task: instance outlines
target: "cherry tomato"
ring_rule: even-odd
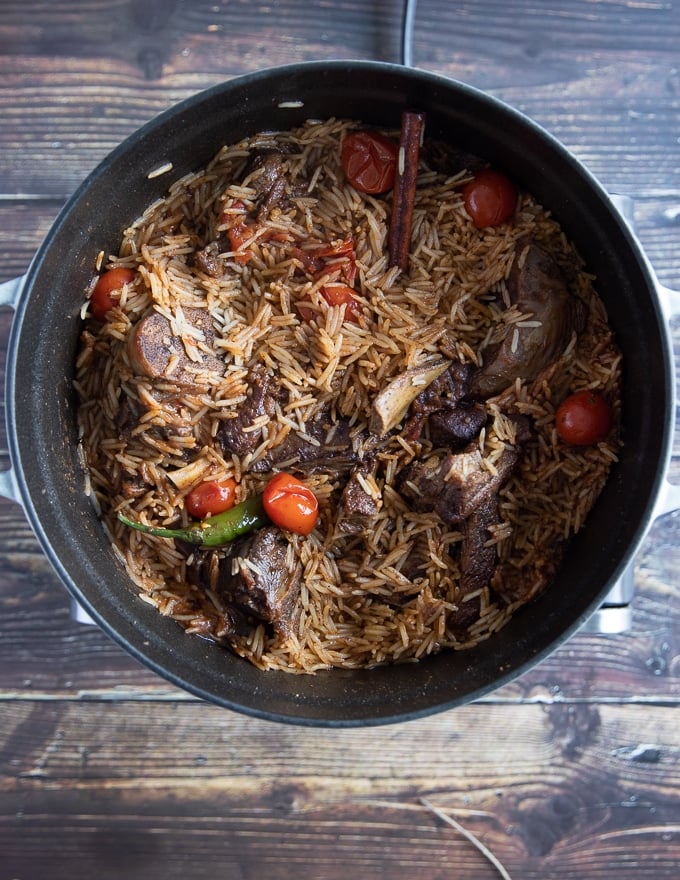
[[[210,515],[216,515],[234,507],[237,484],[231,477],[220,481],[207,481],[199,484],[188,493],[185,499],[185,508],[191,517],[199,520],[204,519]]]
[[[559,436],[566,443],[579,446],[594,445],[605,439],[610,432],[613,422],[613,416],[611,408],[603,396],[591,390],[586,389],[574,393],[567,397],[559,406],[556,413],[556,429]]]
[[[360,191],[371,194],[381,194],[392,188],[396,172],[398,149],[396,144],[380,133],[369,131],[359,131],[348,134],[343,141],[341,149],[341,160],[344,172],[350,184]]]
[[[120,297],[114,297],[113,293],[120,290],[124,285],[132,283],[136,276],[136,271],[118,266],[103,273],[98,280],[91,295],[89,304],[90,310],[95,318],[103,322],[108,312],[118,303]]]
[[[355,298],[353,289],[346,285],[334,285],[324,286],[320,290],[322,296],[329,306],[345,306],[344,320],[357,324],[362,313],[361,306]],[[310,322],[318,315],[314,309],[305,306],[305,302],[311,302],[306,296],[297,303],[297,309],[303,321]]]
[[[313,492],[305,485],[289,473],[282,472],[273,477],[267,485],[263,493],[263,505],[265,511],[273,523],[286,530],[302,535],[308,535],[314,528],[318,519],[318,502]]]
[[[475,178],[464,186],[462,192],[465,208],[470,217],[477,228],[491,227],[497,226],[510,219],[515,210],[517,199],[517,191],[513,183],[504,175],[497,171],[490,169],[484,169]]]

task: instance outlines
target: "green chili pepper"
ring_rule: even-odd
[[[126,525],[140,531],[157,536],[171,538],[178,538],[193,544],[215,547],[229,543],[241,535],[246,534],[266,524],[270,521],[264,511],[261,495],[256,495],[224,512],[208,518],[186,528],[176,529],[159,528],[132,521],[119,512],[118,519]]]

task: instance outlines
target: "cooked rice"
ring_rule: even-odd
[[[556,363],[531,384],[518,381],[499,397],[486,402],[490,418],[476,448],[491,473],[505,444],[514,440],[513,412],[530,416],[536,429],[519,467],[500,493],[501,523],[492,529],[490,542],[505,568],[534,573],[538,584],[555,543],[567,540],[583,525],[618,453],[618,428],[601,444],[581,450],[558,442],[554,427],[555,406],[569,390],[597,388],[612,402],[619,426],[620,358],[592,278],[554,220],[529,194],[523,194],[513,224],[477,231],[466,216],[460,193],[465,173],[447,178],[421,166],[414,215],[409,274],[388,267],[386,252],[390,199],[363,195],[345,183],[339,160],[341,138],[358,124],[334,119],[224,147],[206,169],[180,179],[123,234],[120,250],[104,264],[137,268],[141,278],[103,325],[87,323],[77,362],[80,427],[89,493],[141,598],[192,633],[222,641],[228,631],[223,604],[214,589],[196,586],[187,575],[192,559],[172,541],[134,531],[117,521],[118,511],[143,522],[170,527],[188,524],[183,498],[202,479],[236,478],[241,499],[263,489],[268,477],[248,470],[291,432],[303,434],[310,419],[329,403],[358,430],[367,424],[373,397],[390,378],[436,355],[443,340],[461,361],[483,363],[483,349],[512,323],[515,341],[520,327],[535,326],[532,316],[508,308],[506,281],[517,241],[529,235],[556,256],[573,290],[589,307],[588,327]],[[467,650],[507,624],[519,603],[505,604],[489,587],[462,597],[458,553],[462,534],[444,525],[437,515],[411,511],[394,485],[400,468],[429,450],[428,440],[408,441],[397,433],[380,454],[378,476],[362,476],[365,491],[383,505],[366,535],[342,535],[333,527],[340,483],[321,473],[306,479],[320,501],[320,523],[308,538],[292,537],[288,563],[303,567],[303,583],[294,632],[286,636],[273,634],[262,623],[234,649],[261,668],[305,672],[331,667],[359,667],[421,658],[444,648]],[[285,159],[291,179],[307,182],[304,195],[273,211],[241,249],[252,253],[245,265],[231,252],[219,255],[225,273],[216,279],[199,271],[189,257],[220,235],[220,217],[238,201],[254,200],[255,192],[241,176],[252,148],[279,143],[294,148]],[[199,374],[192,390],[135,374],[130,365],[125,343],[134,324],[151,306],[169,318],[191,361],[199,361],[207,342],[184,318],[185,308],[208,309],[216,330],[215,349],[225,361],[224,375]],[[327,306],[318,293],[322,283],[303,274],[286,237],[301,246],[353,238],[357,262],[356,294],[365,311],[361,323],[343,322],[343,308]],[[257,420],[252,431],[263,429],[259,448],[245,456],[223,456],[215,439],[221,422],[246,400],[248,369],[260,363],[275,371],[290,400],[271,420]],[[464,631],[452,624],[457,610],[472,599],[480,600],[480,616]],[[132,399],[144,413],[131,431],[120,432],[121,405]],[[422,560],[421,576],[412,581],[403,571],[410,556]],[[138,497],[126,497],[121,486],[134,478],[145,488]],[[303,321],[294,304],[305,297],[316,321]],[[342,283],[340,262],[330,278]],[[237,557],[233,565],[252,564]]]

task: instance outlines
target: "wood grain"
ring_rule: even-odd
[[[251,877],[273,865],[278,878],[309,870],[317,877],[340,878],[353,871],[372,877],[491,877],[490,866],[470,844],[421,806],[423,796],[452,814],[487,845],[516,878],[565,878],[658,878],[678,861],[680,808],[673,794],[680,783],[676,726],[672,709],[657,710],[653,716],[642,706],[465,707],[438,718],[364,731],[308,731],[247,719],[201,705],[164,706],[43,704],[28,702],[0,709],[2,721],[0,803],[9,820],[0,832],[6,870],[20,875],[26,853],[37,870],[47,867],[58,846],[60,861],[50,867],[49,877],[60,878],[95,871],[104,878],[128,870],[174,877],[198,860],[190,875],[202,877],[219,868],[223,877]],[[634,855],[640,839],[651,849],[650,859]]]
[[[99,630],[70,620],[68,599],[17,504],[0,499],[0,878],[67,880],[73,877],[226,878],[296,877],[487,880],[498,875],[477,849],[419,802],[427,797],[478,836],[517,880],[674,880],[680,872],[680,739],[676,717],[680,694],[680,513],[655,522],[637,557],[632,630],[617,636],[577,635],[524,676],[478,702],[428,719],[366,730],[308,730],[251,719],[202,703],[146,670]],[[0,5],[0,281],[22,275],[64,203],[91,170],[128,135],[167,107],[215,83],[271,65],[323,58],[367,58],[399,62],[401,3],[390,0],[112,0],[27,0]],[[548,129],[582,160],[607,189],[635,197],[638,238],[661,282],[680,290],[680,165],[678,161],[680,4],[659,0],[640,3],[623,0],[418,0],[413,55],[418,66],[464,81],[514,105]],[[0,308],[0,382],[12,323],[10,310]],[[9,464],[5,426],[0,427],[0,469]],[[680,438],[670,471],[680,483]],[[676,356],[680,356],[680,320],[673,329]]]
[[[163,3],[89,3],[87,15],[74,15],[70,4],[29,4],[25,15],[5,19],[0,26],[0,97],[6,120],[21,121],[0,130],[0,177],[11,192],[65,197],[106,154],[136,128],[180,99],[232,76],[274,64],[341,56],[398,61],[399,7],[391,4],[289,2],[285,33],[267,24],[266,17],[253,26],[238,3],[171,3],[162,14]],[[680,16],[672,3],[630,9],[619,23],[607,3],[558,3],[559,13],[544,13],[534,4],[421,2],[416,33],[416,63],[430,71],[450,75],[504,98],[540,122],[577,154],[608,187],[619,187],[644,199],[651,191],[680,194],[680,173],[671,151],[658,148],[671,141],[678,124],[677,42],[680,35]],[[27,143],[38,148],[30,167],[23,160]]]

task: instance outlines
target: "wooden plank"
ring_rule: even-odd
[[[0,707],[0,845],[6,877],[22,877],[26,864],[54,880],[74,876],[118,877],[125,869],[164,877],[205,876],[217,870],[226,877],[298,876],[301,870],[326,879],[348,876],[405,878],[463,876],[476,880],[495,876],[489,864],[465,839],[419,803],[423,796],[450,813],[485,844],[516,878],[561,880],[616,877],[640,880],[670,876],[680,857],[679,748],[674,710],[626,706],[468,706],[435,719],[358,731],[304,730],[244,718],[201,705],[116,706],[27,703]]]
[[[35,253],[45,237],[63,205],[63,200],[42,200],[0,199],[0,282],[22,275],[27,269]],[[4,313],[5,322],[0,330],[0,339],[6,340],[9,330],[8,314]]]
[[[491,849],[516,880],[671,880],[680,868],[680,742],[678,731],[680,516],[668,516],[654,525],[637,561],[633,630],[617,637],[577,635],[541,665],[479,703],[419,721],[366,730],[306,730],[255,720],[200,703],[147,671],[99,631],[70,621],[67,598],[17,506],[0,500],[0,874],[9,878],[176,878],[344,877],[486,880],[499,874],[467,840],[422,805],[422,796],[451,813]],[[322,57],[398,59],[400,5],[390,0],[290,0],[264,5],[224,0],[87,0],[32,0],[0,4],[0,280],[22,273],[64,200],[109,150],[152,116],[186,96],[234,75],[274,64]],[[677,163],[679,6],[668,2],[621,3],[614,0],[513,0],[418,0],[414,53],[418,65],[466,81],[508,101],[544,125],[580,157],[608,188],[636,196],[639,237],[662,282],[680,289],[680,168]],[[0,309],[0,382],[12,316]],[[0,429],[0,468],[7,466],[6,437]],[[672,469],[680,480],[680,453]]]
[[[66,197],[109,151],[143,123],[184,97],[238,74],[277,64],[332,57],[398,59],[399,13],[390,2],[315,4],[291,1],[284,34],[265,15],[253,22],[235,4],[150,4],[150,12],[141,12],[142,5],[89,3],[85,14],[74,15],[71,4],[30,4],[20,13],[0,15],[0,102],[6,123],[0,132],[0,176],[6,192]],[[504,98],[543,124],[581,158],[605,184],[645,197],[653,190],[679,195],[680,183],[675,155],[678,118],[676,49],[680,28],[678,12],[669,4],[643,4],[625,8],[606,3],[557,3],[547,16],[534,4],[522,3],[519,11],[500,3],[458,4],[432,0],[419,4],[416,35],[417,62],[424,68],[460,79]]]
[[[345,46],[395,60],[388,37],[399,37],[401,9],[389,0],[377,0],[369,6],[360,0],[341,0],[332,4],[319,0],[286,0],[284,33],[277,25],[275,14],[245,16],[243,4],[195,0],[191,4],[168,0],[133,2],[93,0],[83,7],[60,0],[19,4],[5,3],[0,31],[0,51],[10,55],[66,55],[85,58],[110,53],[134,67],[139,63],[139,50],[150,46],[174,59],[177,48],[186,68],[194,69],[210,63],[209,56],[241,57],[241,70],[253,59],[243,52],[248,40],[262,52],[262,61],[288,44],[308,52],[333,46],[340,54]],[[674,51],[680,31],[680,17],[673,3],[620,4],[599,0],[556,0],[549,5],[517,0],[510,6],[500,0],[462,0],[453,6],[446,0],[420,0],[416,8],[415,45],[422,54],[434,47],[448,47],[448,59],[469,58],[472,66],[486,69],[494,60],[506,68],[516,66],[517,58],[546,72],[555,60],[567,54],[575,64],[586,56],[595,66],[606,52],[644,52],[647,56]],[[199,62],[180,48],[193,33],[205,37],[205,52]],[[164,70],[149,69],[147,76]]]

